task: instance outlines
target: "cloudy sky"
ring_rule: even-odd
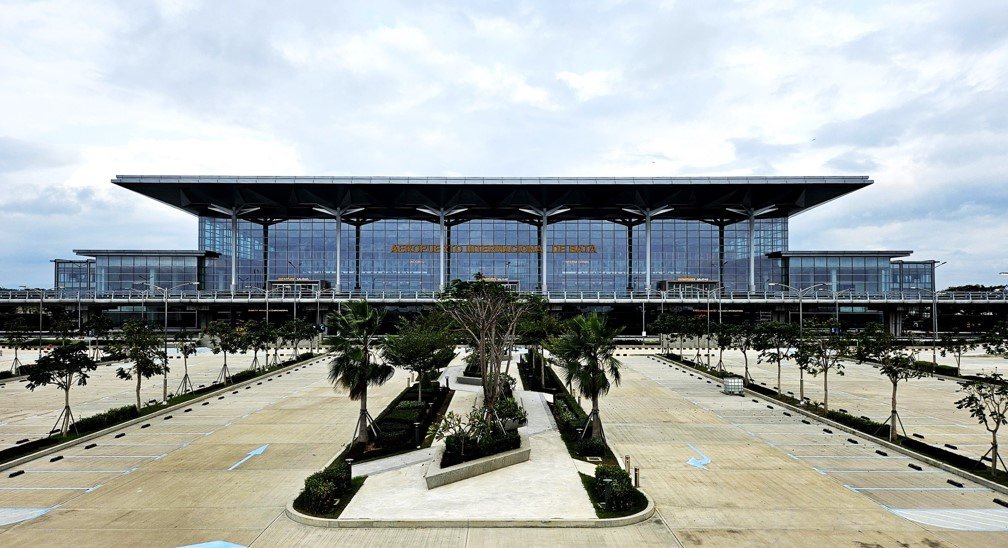
[[[196,219],[110,185],[115,174],[650,175],[871,175],[874,186],[792,219],[791,249],[915,249],[915,258],[949,261],[939,271],[939,285],[1001,282],[998,272],[1008,270],[1008,19],[1004,0],[943,2],[518,2],[404,2],[38,1],[0,0],[0,286],[52,285],[50,258],[71,258],[73,247],[196,248]]]

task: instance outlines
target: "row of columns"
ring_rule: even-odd
[[[519,209],[538,218],[538,236],[540,252],[540,290],[543,295],[548,295],[547,267],[548,250],[547,228],[550,217],[570,210],[565,205],[551,208],[524,207]],[[439,228],[439,290],[443,291],[446,287],[447,260],[446,251],[448,247],[449,229],[448,218],[468,210],[457,206],[449,208],[417,207],[418,210],[436,217]],[[645,285],[648,292],[652,290],[651,264],[652,221],[654,217],[673,211],[672,207],[663,206],[655,208],[632,207],[622,208],[627,212],[642,217],[645,227]],[[228,215],[231,221],[231,277],[230,290],[233,295],[237,289],[238,217],[257,211],[259,207],[244,207],[228,208],[212,205],[208,208]],[[746,216],[748,223],[748,287],[750,292],[755,291],[755,253],[754,248],[755,218],[775,210],[774,205],[760,209],[744,208],[726,208],[731,212]],[[335,219],[341,231],[344,216],[361,211],[361,207],[342,207],[332,208],[315,205],[314,210]],[[263,277],[264,289],[268,281],[268,270],[269,258],[268,251],[269,225],[277,223],[278,219],[265,219],[259,222],[263,230]],[[727,221],[706,221],[719,227],[719,283],[723,283],[724,255],[724,227]],[[628,227],[627,248],[628,264],[632,264],[633,251],[630,227],[634,223],[622,223]],[[336,237],[336,264],[341,265],[341,232]],[[360,224],[355,222],[356,234],[356,254],[360,254]],[[336,288],[341,287],[341,268],[336,267]],[[360,289],[360,274],[358,268],[355,277],[355,288]],[[631,275],[628,268],[627,288],[631,289]]]

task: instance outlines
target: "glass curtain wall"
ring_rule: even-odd
[[[341,291],[353,290],[359,268],[361,291],[436,291],[439,283],[439,225],[425,220],[383,220],[360,226],[360,265],[355,260],[356,228],[344,222],[341,232]],[[573,220],[550,223],[547,228],[547,285],[551,291],[618,292],[626,291],[628,262],[627,230],[631,231],[633,251],[632,284],[635,291],[644,290],[645,247],[643,224],[631,227],[603,220]],[[513,282],[524,292],[538,289],[540,257],[538,226],[515,221],[495,220],[471,220],[450,227],[446,280],[471,279],[478,272],[486,277]],[[336,222],[330,218],[279,222],[269,227],[269,278],[294,277],[328,281],[335,288],[335,254]],[[718,279],[718,227],[698,221],[670,219],[653,221],[652,250],[652,283],[686,277]],[[207,289],[226,290],[230,287],[230,223],[229,219],[200,218],[200,249],[218,252],[222,256],[207,266]],[[764,257],[765,253],[787,249],[787,219],[759,219],[755,234],[757,287],[762,290],[768,281],[780,280],[779,264]],[[238,288],[263,287],[263,233],[261,225],[239,220],[238,263]],[[748,247],[747,224],[743,222],[725,227],[725,286],[730,290],[746,290],[748,277]]]
[[[61,289],[65,291],[90,291],[94,290],[95,284],[95,272],[93,260],[54,260],[55,278],[55,282],[54,289]]]
[[[143,282],[149,282],[160,287],[169,288],[185,283],[199,281],[198,258],[194,256],[123,255],[101,255],[96,257],[95,266],[95,278],[96,290],[100,292],[107,291],[146,290],[150,288]]]

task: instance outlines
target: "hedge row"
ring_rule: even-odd
[[[509,431],[501,432],[492,428],[490,433],[482,438],[477,440],[467,436],[459,434],[448,435],[445,439],[446,448],[441,461],[442,468],[510,450],[519,448],[521,443],[520,434],[516,431]]]
[[[598,517],[612,517],[616,515],[627,515],[641,511],[647,506],[647,498],[634,486],[628,473],[618,466],[608,465],[597,465],[594,477],[582,475],[582,480],[594,505],[602,511],[597,510]],[[607,484],[606,479],[612,480]]]

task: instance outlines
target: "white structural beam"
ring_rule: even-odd
[[[335,259],[336,265],[336,291],[341,292],[341,251],[342,229],[342,220],[343,216],[355,213],[360,211],[364,208],[358,207],[343,207],[331,208],[324,206],[314,206],[313,210],[333,217],[336,221],[337,234],[336,239],[336,255]],[[358,264],[355,268],[359,268]]]
[[[212,204],[207,209],[230,216],[231,220],[231,276],[230,291],[233,296],[237,288],[237,265],[238,243],[238,220],[240,216],[248,214],[260,209],[259,207],[244,207],[228,208]]]
[[[446,258],[447,236],[446,219],[449,217],[465,211],[469,208],[462,207],[442,208],[434,208],[422,206],[416,209],[420,211],[437,217],[439,226],[439,290],[444,291],[446,287]]]
[[[521,211],[538,217],[540,222],[540,228],[542,235],[541,239],[540,254],[541,263],[540,268],[540,288],[541,292],[544,296],[548,296],[547,279],[547,254],[548,242],[547,229],[549,217],[569,211],[570,209],[565,206],[556,206],[556,207],[545,209],[530,207],[518,208]]]
[[[764,215],[777,209],[776,206],[768,206],[760,209],[744,208],[727,208],[728,211],[747,216],[748,222],[748,292],[755,292],[755,256],[754,243],[755,221],[756,217]]]
[[[674,208],[667,206],[662,206],[657,208],[627,207],[623,208],[623,210],[636,215],[640,215],[644,217],[645,231],[645,280],[646,292],[650,293],[652,289],[651,270],[651,263],[652,219],[657,216],[673,211]]]

